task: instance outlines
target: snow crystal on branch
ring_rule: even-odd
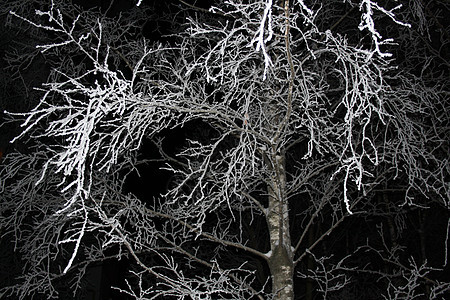
[[[272,18],[272,10],[273,0],[267,0],[262,18],[260,24],[259,28],[254,39],[252,41],[252,46],[256,41],[256,51],[262,51],[264,58],[265,66],[263,76],[263,80],[266,80],[267,70],[272,64],[271,58],[267,52],[266,43],[270,41],[273,37]],[[266,35],[266,31],[268,32],[266,37],[263,37]]]
[[[394,11],[401,8],[402,6],[401,4],[397,6],[390,10],[386,10],[386,9],[380,6],[375,2],[371,0],[362,0],[360,4],[360,10],[364,12],[361,17],[361,22],[358,28],[362,31],[366,28],[371,34],[372,39],[375,45],[375,49],[370,53],[369,57],[375,53],[382,57],[389,57],[393,55],[387,52],[383,52],[379,49],[381,45],[389,44],[393,43],[393,39],[391,38],[384,39],[375,27],[375,23],[373,17],[374,10],[380,11],[391,19],[396,23],[403,26],[411,27],[410,24],[405,23],[397,20],[394,14]]]

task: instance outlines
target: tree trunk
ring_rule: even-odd
[[[284,157],[280,156],[276,156],[275,165],[270,165],[272,176],[268,189],[268,210],[267,221],[270,235],[271,253],[269,260],[269,266],[272,277],[272,291],[274,295],[274,299],[281,299],[286,300],[293,299],[294,294],[293,289],[293,271],[294,267],[289,228],[288,204],[285,198],[285,180]]]

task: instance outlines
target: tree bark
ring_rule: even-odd
[[[293,299],[294,294],[293,289],[293,270],[294,268],[290,234],[289,231],[289,223],[288,204],[285,198],[285,181],[284,156],[278,156],[273,160],[275,165],[270,165],[272,176],[268,189],[268,210],[267,221],[269,230],[271,249],[271,253],[268,262],[272,277],[272,291],[274,295],[273,299],[282,299],[284,300]]]

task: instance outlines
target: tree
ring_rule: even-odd
[[[163,42],[145,39],[140,31],[152,10],[150,3],[140,2],[119,14],[107,10],[85,9],[56,0],[33,1],[36,14],[8,3],[13,24],[39,31],[45,40],[36,44],[39,51],[27,57],[42,56],[51,71],[46,82],[39,87],[40,101],[31,111],[10,113],[11,117],[22,121],[22,132],[12,141],[27,144],[27,150],[8,153],[1,162],[2,234],[13,237],[25,263],[23,276],[17,284],[3,289],[4,294],[15,293],[21,298],[41,292],[53,297],[58,294],[57,283],[67,277],[75,294],[88,267],[98,261],[127,259],[133,277],[117,290],[135,299],[171,298],[178,299],[293,299],[296,290],[310,300],[316,292],[327,298],[350,296],[357,282],[375,279],[383,286],[375,295],[393,299],[410,299],[424,295],[430,299],[444,295],[450,286],[437,271],[437,266],[402,252],[402,229],[415,212],[437,205],[448,218],[449,188],[447,86],[448,66],[436,63],[444,58],[429,48],[424,58],[417,56],[421,48],[397,49],[388,35],[405,42],[415,16],[427,31],[424,3],[414,0],[406,7],[366,0],[354,1],[219,1],[208,10],[179,0],[176,13],[171,13],[172,36]],[[158,196],[137,197],[126,179],[145,165],[158,166],[172,175],[166,189]],[[347,237],[347,246],[333,246],[347,225],[364,236]],[[448,232],[440,235],[440,255],[446,258]],[[174,131],[184,135],[176,145],[166,141]],[[373,226],[366,232],[357,229],[362,223]],[[142,148],[146,143],[151,150],[142,156]],[[25,61],[22,53],[15,62]]]

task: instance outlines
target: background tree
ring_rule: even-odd
[[[212,6],[176,0],[163,18],[169,26],[162,26],[152,2],[138,1],[118,8],[113,4],[90,9],[54,0],[4,4],[4,11],[10,11],[10,26],[39,32],[38,51],[8,57],[9,65],[42,56],[50,71],[45,83],[38,87],[39,102],[32,110],[8,114],[21,122],[22,131],[12,142],[27,145],[22,151],[10,151],[1,161],[1,221],[3,238],[12,238],[24,262],[22,278],[2,291],[4,295],[17,294],[20,298],[40,293],[57,297],[59,282],[69,282],[75,296],[89,265],[108,260],[127,260],[130,273],[116,289],[132,298],[217,299],[261,299],[328,298],[402,299],[443,297],[450,284],[445,275],[447,260],[449,188],[448,139],[448,53],[444,51],[448,34],[438,9],[447,8],[446,1],[430,5],[410,0],[405,7],[389,1],[218,1]],[[158,175],[171,174],[165,189],[141,180],[142,187],[136,189],[134,174],[144,171]],[[431,236],[437,241],[433,246],[426,241]],[[428,225],[439,233],[430,235]]]

